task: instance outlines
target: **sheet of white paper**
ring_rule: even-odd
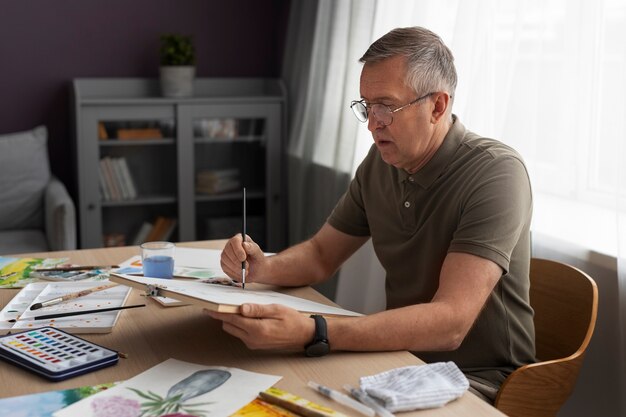
[[[244,290],[238,287],[211,284],[195,281],[171,280],[119,274],[124,278],[147,285],[152,285],[181,294],[215,303],[238,306],[245,303],[266,304],[279,304],[287,306],[302,312],[309,312],[322,314],[356,316],[360,316],[361,314],[347,310],[269,290]]]
[[[254,399],[258,393],[270,387],[280,380],[280,376],[255,373],[235,368],[199,365],[172,359],[168,359],[160,364],[114,387],[91,396],[54,413],[54,417],[66,417],[155,416],[175,413],[188,414],[200,417],[227,417]],[[174,406],[167,411],[163,408],[169,400]],[[183,394],[179,400],[173,399],[177,394]],[[173,409],[178,404],[178,410]]]

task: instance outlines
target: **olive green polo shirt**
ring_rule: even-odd
[[[384,162],[374,144],[358,169],[348,189],[328,218],[330,225],[345,233],[358,236],[371,236],[375,252],[386,272],[386,297],[388,309],[430,302],[438,288],[440,273],[444,259],[449,252],[463,252],[491,260],[502,268],[503,274],[471,330],[457,350],[449,352],[415,352],[425,362],[453,360],[465,373],[481,377],[499,386],[508,374],[521,365],[535,361],[533,312],[529,304],[530,225],[532,212],[532,199],[529,178],[524,163],[516,151],[498,141],[481,137],[467,130],[454,115],[454,121],[441,146],[426,165],[411,175]]]

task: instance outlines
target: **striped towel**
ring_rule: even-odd
[[[469,387],[468,381],[463,373],[459,369],[454,362],[439,362],[431,364],[398,368],[373,375],[360,378],[361,389],[365,390],[369,395],[381,401],[388,410],[392,412],[441,407],[447,403],[461,396]]]

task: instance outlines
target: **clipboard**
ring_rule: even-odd
[[[318,314],[326,316],[362,316],[362,314],[347,310],[270,290],[260,289],[248,289],[244,290],[238,287],[184,280],[151,278],[147,277],[111,273],[109,280],[127,286],[146,291],[146,294],[152,296],[156,295],[168,297],[200,306],[209,310],[224,313],[238,313],[241,305],[245,303],[266,304],[280,304],[297,310],[304,314]]]

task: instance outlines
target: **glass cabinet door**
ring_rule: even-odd
[[[157,237],[155,229],[151,240],[171,239],[176,241],[175,231],[177,220],[177,186],[176,129],[173,106],[112,107],[101,106],[86,109],[82,126],[84,138],[79,143],[83,148],[81,153],[83,162],[97,168],[86,172],[93,172],[93,177],[79,178],[82,195],[88,196],[86,206],[81,208],[81,215],[94,218],[88,229],[81,233],[82,247],[117,246],[137,244],[141,240],[148,238],[148,225],[153,226],[166,220],[167,227],[163,226]]]
[[[272,218],[271,213],[279,214],[281,206],[276,201],[281,185],[280,154],[279,106],[267,105],[233,104],[217,105],[180,106],[179,129],[179,164],[182,168],[180,188],[188,187],[191,203],[184,207],[190,211],[188,217],[194,219],[194,224],[181,226],[181,239],[198,240],[229,238],[242,230],[242,189],[246,187],[247,205],[247,232],[265,251],[278,246],[281,226]]]

